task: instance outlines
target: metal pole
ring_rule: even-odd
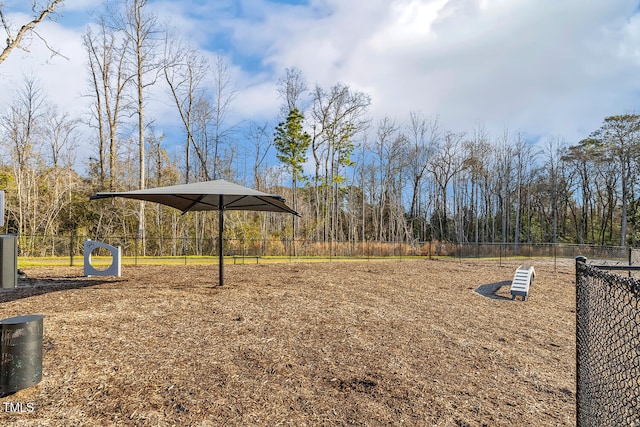
[[[579,345],[577,341],[578,339],[578,332],[580,316],[579,313],[579,294],[580,292],[578,288],[580,287],[578,269],[578,263],[586,263],[587,258],[583,256],[577,256],[575,260],[576,264],[576,305],[575,309],[576,317],[576,352],[575,356],[576,360],[576,425],[580,427],[580,400],[581,396],[580,359]]]
[[[183,234],[183,243],[182,250],[184,258],[184,265],[187,265],[187,254],[186,250],[187,240],[187,234],[186,229]]]
[[[73,267],[74,249],[74,244],[76,231],[74,228],[71,233],[70,240],[70,253],[69,251],[70,257],[70,266]]]
[[[223,246],[223,240],[224,214],[223,197],[221,194],[219,197],[219,259],[219,286],[223,286],[224,269]]]

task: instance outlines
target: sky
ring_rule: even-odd
[[[317,84],[327,89],[339,82],[372,95],[371,115],[374,123],[384,117],[407,123],[410,111],[438,119],[442,130],[471,133],[479,125],[494,134],[519,131],[531,139],[560,138],[573,144],[599,128],[606,116],[640,111],[640,1],[614,0],[589,1],[575,0],[149,0],[152,11],[209,56],[221,55],[227,61],[237,92],[232,111],[236,120],[275,121],[281,101],[277,97],[276,84],[289,66],[300,69],[311,86]],[[67,58],[53,57],[41,41],[34,37],[27,51],[14,51],[0,67],[0,113],[5,109],[26,74],[37,78],[47,90],[49,100],[65,110],[82,114],[89,88],[81,37],[97,11],[102,10],[102,0],[66,0],[60,16],[37,27],[39,34]],[[154,104],[157,130],[170,132],[177,118],[170,113],[170,103],[161,101]],[[23,0],[3,0],[9,21],[19,25],[30,19]]]

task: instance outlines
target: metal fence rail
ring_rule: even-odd
[[[564,244],[498,243],[460,243],[429,241],[423,242],[415,241],[411,242],[349,241],[317,242],[309,240],[281,238],[255,239],[231,239],[224,239],[223,250],[225,255],[274,256],[291,256],[354,257],[391,257],[412,256],[435,257],[476,258],[493,258],[498,259],[511,257],[534,258],[574,258],[579,255],[584,255],[592,259],[614,260],[626,264],[631,262],[631,250],[626,247]],[[73,234],[69,235],[18,235],[19,256],[36,257],[67,257],[82,256],[84,239],[98,240],[122,248],[123,257],[147,256],[149,257],[218,256],[218,238],[211,236],[199,237],[147,237],[143,239],[136,236],[89,236]]]
[[[608,272],[604,270],[625,271],[640,271],[639,266],[606,265],[588,265],[585,257],[576,257],[576,357],[577,379],[577,423],[579,427],[599,426],[640,426],[640,281],[632,278]]]

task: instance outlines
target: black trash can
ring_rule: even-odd
[[[17,281],[18,277],[17,272],[17,235],[0,235],[0,279],[2,288],[13,288],[17,287]]]
[[[43,315],[24,315],[5,319],[0,322],[0,396],[10,394],[37,384],[42,380],[43,332]]]

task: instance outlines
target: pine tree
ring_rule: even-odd
[[[292,179],[293,201],[293,209],[297,210],[297,185],[298,181],[304,180],[304,164],[307,160],[307,152],[311,143],[311,136],[303,128],[304,116],[296,107],[289,112],[285,122],[279,123],[276,127],[274,141],[278,153],[277,158],[286,165],[288,170],[291,174]],[[294,226],[294,240],[295,238],[295,224]]]

